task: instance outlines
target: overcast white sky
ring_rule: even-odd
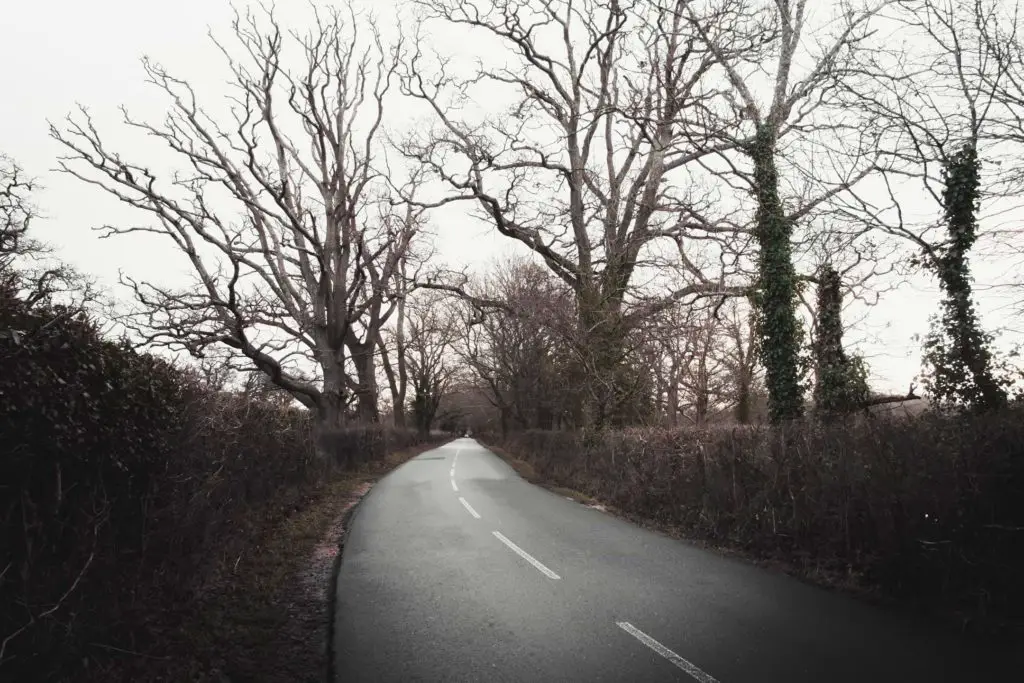
[[[129,223],[138,217],[102,193],[67,176],[51,172],[60,146],[47,135],[47,119],[59,121],[79,103],[89,106],[106,137],[118,147],[118,105],[124,105],[135,115],[157,121],[165,109],[154,88],[145,84],[139,57],[147,54],[179,76],[192,81],[200,92],[223,93],[222,57],[207,37],[208,28],[227,37],[231,12],[227,0],[177,0],[168,3],[121,0],[0,0],[0,150],[14,158],[45,185],[36,200],[47,216],[36,224],[36,236],[57,246],[62,256],[109,286],[116,283],[118,269],[161,282],[173,281],[185,272],[164,241],[152,236],[101,240],[89,228],[106,223]],[[928,315],[935,310],[936,288],[926,279],[885,296],[870,313],[868,327],[851,332],[851,338],[877,337],[860,348],[868,356],[878,389],[904,391],[919,368],[919,348],[911,336],[926,332]],[[450,211],[435,224],[440,255],[451,264],[480,267],[510,248],[508,241]],[[1003,300],[984,294],[979,300],[988,327],[1013,325]],[[356,6],[373,9],[383,26],[394,25],[395,0],[356,0]],[[305,2],[278,2],[279,17],[283,24],[302,24]],[[1006,263],[974,264],[979,280],[990,283],[1003,275]],[[448,35],[437,41],[447,48],[457,36]]]

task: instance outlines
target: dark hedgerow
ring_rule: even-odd
[[[28,305],[10,290],[0,292],[0,643],[0,680],[76,680],[106,648],[143,652],[168,627],[167,614],[202,591],[210,569],[231,552],[238,554],[237,528],[287,491],[303,490],[323,482],[332,471],[356,468],[382,458],[389,450],[417,443],[419,436],[375,426],[322,435],[323,460],[312,440],[312,426],[307,412],[206,390],[202,382],[164,360],[104,339],[92,321],[54,305]]]
[[[915,419],[881,419],[792,423],[785,426],[698,430],[643,429],[586,434],[534,431],[510,435],[497,443],[531,466],[537,477],[604,501],[625,512],[678,528],[693,537],[741,548],[757,557],[781,559],[805,573],[841,575],[862,587],[945,612],[1022,623],[1024,614],[1024,448],[1024,410],[1015,408],[998,413],[952,417],[929,413]]]

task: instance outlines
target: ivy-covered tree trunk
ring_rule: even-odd
[[[792,224],[786,214],[779,195],[779,180],[775,157],[776,137],[770,125],[760,125],[754,141],[746,150],[753,162],[757,206],[755,234],[759,249],[758,270],[758,289],[756,298],[758,350],[766,372],[769,418],[774,423],[801,417],[803,413],[803,390],[800,379],[799,359],[802,331],[796,315],[796,275],[792,260]]]
[[[582,405],[578,407],[582,426],[600,429],[614,423],[619,415],[624,393],[622,383],[625,378],[623,373],[625,337],[621,322],[621,308],[620,299],[603,294],[600,288],[593,287],[579,295],[579,354],[580,364],[578,375],[581,382]]]
[[[419,433],[426,435],[430,434],[440,403],[440,394],[437,387],[427,378],[419,378],[414,381],[414,396],[412,404],[413,416]]]
[[[968,143],[947,161],[943,171],[945,186],[943,193],[943,207],[949,238],[947,245],[928,262],[936,273],[945,296],[938,322],[925,341],[925,362],[932,366],[933,376],[926,378],[930,392],[939,404],[962,406],[978,411],[988,411],[1005,405],[1007,398],[1004,387],[995,379],[989,345],[992,338],[981,330],[972,299],[972,286],[967,257],[977,238],[977,216],[980,198],[980,166],[975,145]]]
[[[842,302],[841,281],[839,273],[830,264],[820,268],[817,292],[816,321],[816,336],[813,346],[815,373],[814,400],[816,412],[827,414],[850,412],[864,404],[868,397],[868,389],[865,368],[860,358],[849,358],[843,347]]]

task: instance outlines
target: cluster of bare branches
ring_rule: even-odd
[[[767,319],[759,326],[777,416],[789,417],[799,413],[796,361],[801,340],[795,307],[799,280],[811,279],[823,262],[835,260],[851,275],[847,289],[859,295],[890,269],[875,258],[888,248],[870,236],[874,226],[839,209],[879,167],[879,143],[885,131],[866,124],[867,114],[849,107],[839,84],[865,81],[854,69],[861,54],[876,48],[873,24],[892,1],[845,3],[826,17],[805,0],[773,3],[662,1],[641,3],[604,0],[539,2],[415,0],[425,23],[460,27],[493,46],[493,58],[480,54],[480,66],[467,73],[446,56],[432,59],[418,42],[402,72],[402,91],[426,104],[437,125],[410,136],[401,149],[409,160],[426,168],[450,190],[435,203],[467,202],[478,217],[531,250],[574,295],[581,352],[576,374],[591,399],[576,407],[577,421],[599,424],[614,418],[614,396],[625,390],[616,379],[627,360],[627,340],[648,317],[679,303],[701,306],[700,299],[760,293],[758,308]],[[483,114],[469,104],[486,99],[503,103],[503,110]],[[465,295],[463,282],[451,282],[448,289]]]
[[[285,32],[269,11],[234,16],[235,45],[220,44],[233,78],[230,116],[219,120],[188,83],[146,60],[148,78],[171,105],[159,126],[124,115],[125,126],[164,145],[183,163],[170,177],[106,144],[86,109],[51,131],[68,151],[60,167],[149,216],[143,225],[106,227],[107,235],[151,231],[169,239],[191,266],[193,285],[174,289],[124,276],[139,305],[125,323],[146,344],[182,349],[200,358],[224,348],[334,426],[349,418],[379,420],[380,386],[387,386],[394,422],[404,426],[411,406],[420,425],[432,423],[455,371],[452,354],[475,373],[506,424],[598,426],[648,419],[652,409],[673,424],[681,410],[699,424],[719,410],[748,416],[754,392],[766,392],[771,419],[797,418],[805,405],[800,356],[816,333],[808,287],[824,269],[838,273],[845,303],[870,304],[907,273],[906,244],[933,262],[944,247],[936,220],[909,222],[897,182],[915,181],[941,205],[944,164],[966,144],[1006,164],[986,185],[1006,197],[1024,176],[1003,149],[1024,141],[1019,116],[1024,94],[1014,16],[989,0],[843,0],[839,2],[714,0],[407,0],[416,17],[414,32],[387,46],[373,23],[343,10],[318,10],[308,33]],[[432,261],[421,245],[431,210],[455,204],[533,254],[534,266],[515,265],[475,282]],[[383,135],[385,111],[394,97],[427,116],[403,135]],[[564,397],[541,378],[538,357],[557,364]],[[430,45],[434,29],[461,31],[467,46]],[[458,315],[419,290],[439,290],[462,300]],[[387,164],[385,136],[406,167],[397,173]],[[900,33],[923,38],[916,46],[896,43]]]
[[[394,313],[402,291],[395,286],[411,244],[424,225],[422,211],[397,199],[401,192],[414,194],[415,178],[403,187],[385,174],[380,132],[387,98],[400,62],[402,44],[385,47],[374,25],[338,11],[316,12],[314,27],[306,34],[284,32],[270,11],[234,16],[235,46],[220,44],[233,77],[230,120],[220,123],[188,84],[154,62],[143,62],[151,84],[165,95],[171,108],[161,125],[138,121],[125,111],[124,124],[166,145],[183,166],[169,178],[107,145],[86,109],[50,132],[68,150],[60,168],[149,215],[146,224],[105,227],[107,235],[150,231],[170,240],[189,263],[195,280],[190,287],[175,289],[124,277],[139,305],[126,322],[145,343],[185,350],[201,359],[211,347],[225,344],[318,415],[324,425],[339,425],[353,396],[361,419],[377,420],[376,355],[382,327]]]

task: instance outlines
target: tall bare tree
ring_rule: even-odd
[[[379,137],[385,106],[400,59],[401,43],[386,48],[374,26],[337,10],[316,9],[315,23],[310,33],[284,33],[270,10],[235,15],[233,45],[219,44],[233,75],[230,119],[218,123],[190,85],[149,60],[143,62],[150,83],[171,102],[162,125],[140,121],[124,112],[125,126],[165,144],[184,166],[175,173],[159,173],[108,144],[84,109],[62,128],[51,124],[51,133],[67,150],[60,168],[149,215],[148,221],[132,226],[104,226],[107,236],[146,231],[168,239],[190,263],[195,283],[181,289],[126,278],[138,301],[135,326],[148,342],[183,349],[199,357],[212,345],[227,345],[316,414],[322,428],[341,424],[347,399],[355,393],[362,420],[377,420],[376,354],[379,331],[395,309],[394,275],[422,224],[418,213],[394,209],[389,182],[381,177]]]
[[[720,311],[723,320],[722,327],[721,353],[732,385],[731,399],[730,403],[735,420],[741,424],[747,424],[753,421],[758,405],[758,400],[765,392],[763,370],[757,361],[756,347],[757,343],[752,307],[746,301],[735,299],[726,303]]]
[[[646,315],[673,302],[700,294],[744,291],[723,266],[711,272],[695,267],[686,254],[674,264],[687,274],[687,282],[673,291],[640,297],[635,277],[650,260],[671,252],[672,240],[699,228],[702,235],[732,235],[737,227],[729,221],[700,220],[714,204],[690,178],[697,162],[736,143],[716,135],[721,117],[709,115],[718,88],[707,79],[716,55],[701,44],[685,16],[686,1],[634,2],[615,0],[413,0],[426,19],[464,29],[500,48],[472,74],[463,74],[445,57],[432,66],[421,51],[415,52],[403,71],[403,90],[426,104],[438,125],[432,130],[411,137],[403,149],[408,157],[430,168],[451,189],[442,202],[466,201],[501,234],[531,249],[572,292],[576,302],[577,337],[582,342],[574,381],[592,400],[576,407],[577,420],[598,424],[612,420],[617,389],[614,379],[624,361],[624,340]],[[507,102],[506,111],[474,118],[470,102]]]

